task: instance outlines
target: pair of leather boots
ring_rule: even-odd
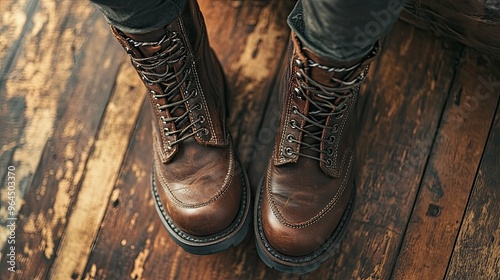
[[[153,142],[152,193],[157,211],[171,238],[186,251],[195,254],[210,254],[220,252],[238,244],[244,239],[251,226],[252,216],[258,254],[267,265],[284,272],[303,273],[314,270],[332,254],[346,230],[346,225],[353,210],[355,191],[353,175],[356,114],[354,110],[360,85],[367,73],[369,64],[376,52],[376,48],[363,60],[353,65],[340,65],[317,56],[301,46],[299,40],[292,34],[285,66],[282,71],[280,91],[280,122],[273,153],[253,204],[250,186],[245,172],[237,158],[225,120],[227,115],[226,99],[228,93],[222,68],[209,45],[203,18],[195,0],[189,0],[181,15],[161,31],[161,39],[153,42],[137,40],[113,27],[112,32],[129,54],[133,65],[147,88],[153,115]]]

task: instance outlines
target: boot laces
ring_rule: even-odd
[[[208,134],[208,128],[196,128],[198,123],[203,124],[205,119],[202,115],[196,120],[190,123],[189,113],[195,110],[201,110],[202,106],[198,103],[187,109],[186,102],[198,95],[196,87],[190,90],[192,82],[189,78],[192,70],[190,67],[192,65],[186,48],[176,32],[167,32],[159,42],[137,42],[129,40],[135,47],[144,47],[166,45],[163,50],[151,56],[143,58],[137,58],[132,56],[131,59],[143,81],[148,85],[160,85],[162,92],[158,92],[154,90],[149,91],[155,101],[165,100],[165,105],[161,105],[158,101],[155,105],[158,111],[163,112],[168,110],[170,117],[160,116],[162,122],[165,127],[163,129],[166,136],[177,136],[176,140],[168,142],[170,147],[187,139],[199,133]],[[174,131],[169,130],[166,126],[170,122],[174,122]],[[180,93],[184,90],[184,96]],[[173,69],[175,65],[178,69]]]
[[[302,132],[302,140],[297,139],[291,134],[287,136],[287,140],[292,143],[296,143],[300,145],[301,149],[307,149],[316,153],[306,153],[295,151],[289,147],[285,152],[291,156],[301,156],[322,162],[329,166],[333,163],[331,159],[322,159],[320,154],[326,154],[331,155],[334,153],[332,146],[325,149],[320,148],[322,143],[333,144],[335,140],[333,135],[327,139],[322,138],[323,130],[329,128],[326,124],[328,117],[339,119],[343,117],[348,107],[349,98],[353,96],[359,89],[361,82],[364,80],[368,67],[356,76],[351,77],[359,66],[359,64],[348,68],[333,68],[321,65],[312,61],[308,61],[308,68],[317,67],[327,72],[348,72],[345,79],[331,78],[335,86],[327,86],[316,81],[305,71],[305,67],[301,60],[297,59],[295,61],[298,71],[296,72],[295,79],[298,86],[293,89],[293,93],[303,100],[309,101],[309,107],[308,112],[300,112],[296,106],[291,107],[294,113],[305,121],[302,128],[296,121],[292,120],[290,124],[292,128]],[[335,133],[340,127],[339,126],[335,124],[332,128]]]

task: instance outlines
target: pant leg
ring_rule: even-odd
[[[288,18],[288,24],[297,35],[304,46],[320,56],[337,61],[349,61],[359,59],[368,53],[377,40],[389,30],[398,18],[405,0],[299,0],[296,6]]]
[[[186,4],[186,0],[90,0],[101,10],[109,23],[124,32],[132,34],[144,33],[159,29],[173,22],[180,14]]]

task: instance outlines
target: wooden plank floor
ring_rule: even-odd
[[[208,257],[187,254],[171,240],[156,214],[149,188],[151,161],[150,111],[144,101],[145,90],[99,12],[85,1],[35,0],[1,0],[0,5],[0,145],[0,211],[0,279],[454,279],[500,279],[500,63],[461,44],[440,39],[400,21],[387,37],[382,53],[374,64],[361,94],[357,152],[357,204],[346,237],[337,253],[316,271],[303,276],[280,273],[265,266],[258,258],[251,233],[239,247]],[[248,172],[254,190],[266,165],[277,126],[277,77],[289,35],[285,20],[295,1],[223,1],[199,0],[207,25],[212,46],[223,64],[232,93],[229,122],[237,152]],[[7,184],[15,180],[15,204],[11,214],[7,208],[11,196]],[[15,274],[9,270],[12,248],[15,253]],[[7,226],[14,223],[15,231]]]

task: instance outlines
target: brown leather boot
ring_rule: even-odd
[[[249,228],[250,190],[246,175],[235,155],[225,120],[226,115],[225,100],[226,89],[222,69],[214,53],[210,48],[203,19],[196,1],[190,0],[182,13],[175,21],[164,28],[162,38],[157,42],[137,42],[122,32],[112,27],[112,32],[130,55],[132,63],[148,90],[153,116],[153,146],[154,156],[152,180],[152,189],[155,206],[164,225],[173,239],[186,251],[196,254],[209,254],[219,252],[239,243],[244,239]]]
[[[353,65],[342,65],[319,57],[301,46],[297,38],[292,34],[293,45],[289,45],[288,65],[282,76],[280,87],[280,125],[276,138],[275,147],[262,183],[259,188],[255,212],[255,229],[257,250],[262,260],[269,266],[284,272],[297,273],[304,273],[314,270],[333,253],[346,229],[346,224],[352,212],[355,197],[354,174],[356,103],[360,85],[368,71],[369,64],[377,51],[377,47],[363,60]]]

